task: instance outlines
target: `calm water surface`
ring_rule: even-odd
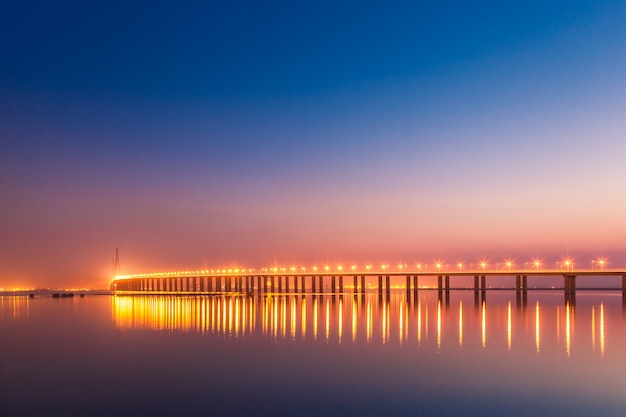
[[[336,296],[170,297],[89,296],[71,299],[4,297],[0,298],[0,416],[239,415],[395,415],[622,416],[626,415],[626,310],[619,292],[579,292],[575,300],[565,301],[562,292],[530,292],[525,300],[508,291],[487,292],[485,300],[470,291],[454,291],[440,298],[437,291],[420,291],[416,299],[397,292],[381,299],[377,294]]]

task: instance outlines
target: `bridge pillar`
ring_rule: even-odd
[[[416,294],[418,291],[418,275],[414,275],[413,278],[413,289]]]
[[[412,276],[408,275],[406,277],[406,283],[405,288],[407,293],[409,293],[411,289],[411,277]]]
[[[358,276],[354,275],[356,276],[353,276],[353,293],[357,293],[358,287]]]
[[[361,293],[363,293],[364,295],[366,287],[365,286],[365,276],[361,276]]]
[[[523,275],[522,278],[522,289],[524,294],[526,294],[528,286],[527,283],[527,275]]]
[[[443,277],[442,275],[438,275],[438,291],[442,291],[443,283]]]
[[[323,281],[323,277],[321,274],[319,277],[319,292],[322,293],[324,292]]]
[[[626,275],[622,275],[622,292],[623,296],[626,296]]]
[[[521,292],[521,275],[516,275],[515,280],[515,284],[516,292],[519,293]]]
[[[483,275],[481,277],[481,291],[484,292],[486,291],[486,277],[487,276]]]
[[[270,290],[273,294],[274,293],[276,288],[275,285],[275,276],[271,276],[270,281]]]
[[[336,292],[336,278],[333,274],[333,276],[331,276],[331,291],[334,295]]]
[[[378,290],[379,294],[382,294],[383,290],[383,279],[382,275],[379,275],[378,278]]]
[[[446,292],[449,292],[450,290],[450,277],[451,276],[447,275],[445,277],[445,288]]]
[[[342,293],[344,292],[343,277],[341,274],[339,277],[339,292]]]
[[[298,277],[296,274],[294,277],[294,293],[298,293],[299,290],[298,285]]]
[[[390,283],[390,277],[388,274],[386,277],[386,292],[389,293],[391,288]]]
[[[479,275],[474,275],[474,291],[476,291],[476,293],[479,289]]]
[[[565,293],[566,295],[570,295],[575,294],[576,290],[575,284],[575,280],[576,276],[572,275],[564,275],[564,285]]]
[[[284,277],[280,276],[278,278],[278,292],[281,293],[282,293],[283,289],[283,278]]]
[[[305,288],[306,288],[305,284],[306,282],[306,278],[303,274],[303,276],[301,276],[301,283],[302,293],[305,293]]]

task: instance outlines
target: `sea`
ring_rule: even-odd
[[[626,305],[620,291],[580,291],[574,296],[564,296],[563,291],[537,290],[523,294],[508,290],[492,290],[482,293],[471,290],[421,290],[414,292],[394,290],[387,294],[353,294],[155,295],[149,296],[95,295],[55,298],[49,295],[5,295],[0,297],[0,416],[468,416],[625,416],[626,406]]]

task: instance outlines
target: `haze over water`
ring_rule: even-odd
[[[626,371],[622,353],[626,348],[625,309],[620,292],[580,292],[573,301],[566,302],[562,292],[529,292],[525,299],[512,291],[488,291],[484,299],[470,291],[452,291],[449,297],[438,297],[438,291],[420,290],[416,299],[394,291],[389,298],[377,294],[332,296],[273,295],[257,297],[221,296],[113,296],[92,296],[70,299],[2,297],[0,301],[0,333],[12,343],[0,343],[0,415],[372,415],[624,415]]]

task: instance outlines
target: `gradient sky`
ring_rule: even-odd
[[[607,256],[611,266],[626,266],[626,163],[626,4],[620,1],[348,2],[106,2],[3,0],[0,7],[0,285],[107,287],[114,248],[119,246],[123,273],[241,265],[304,264],[331,262],[406,262],[500,260],[513,256],[519,264],[538,256],[548,263],[569,255],[586,268],[598,256]]]

